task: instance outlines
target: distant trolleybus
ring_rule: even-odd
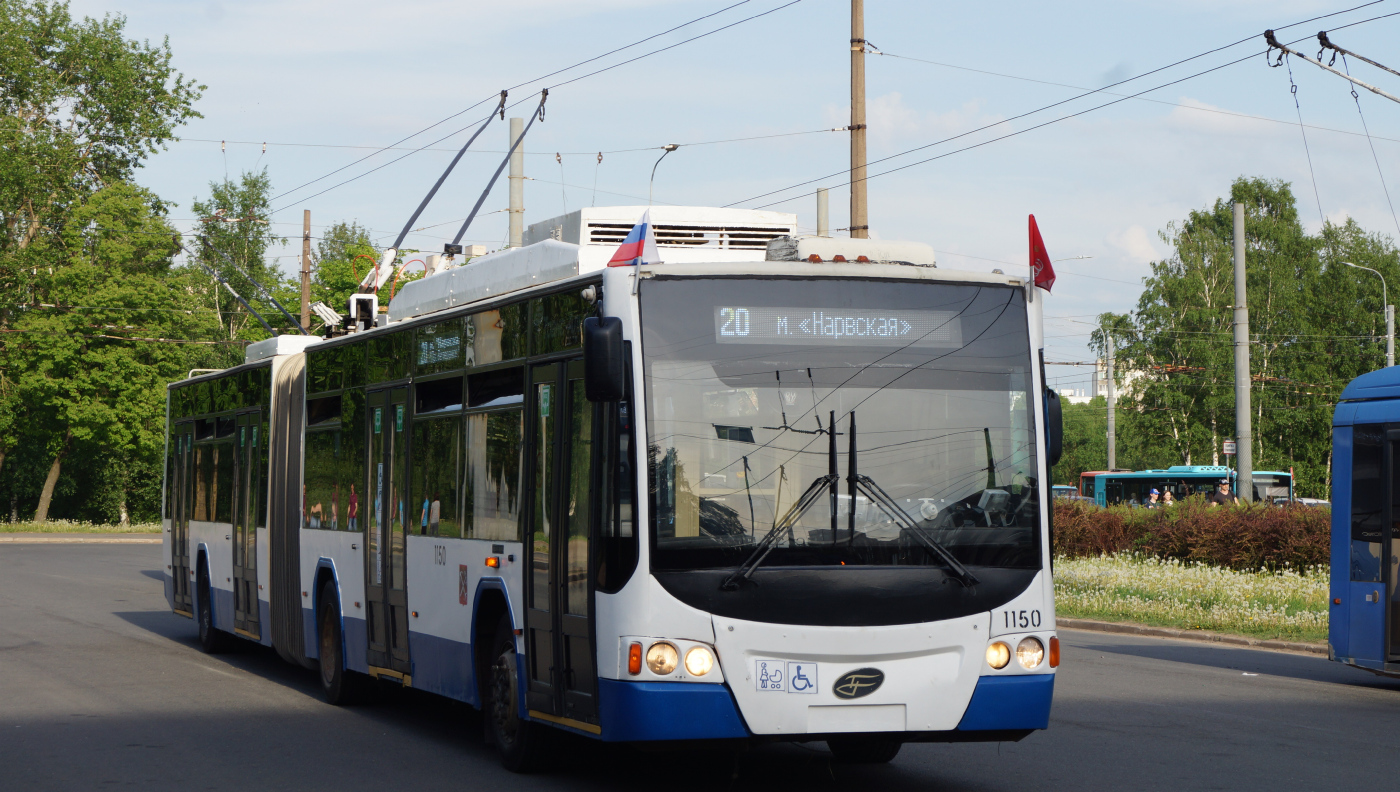
[[[328,701],[351,702],[373,677],[479,706],[505,766],[523,771],[539,760],[542,728],[608,741],[822,741],[847,761],[887,761],[908,741],[1006,741],[1047,727],[1058,655],[1049,560],[1049,466],[1059,453],[1059,404],[1043,384],[1040,298],[1020,278],[899,263],[856,263],[858,239],[838,262],[794,244],[802,259],[603,268],[580,266],[577,245],[547,239],[409,282],[381,315],[371,294],[354,296],[348,330],[331,338],[280,336],[249,346],[244,365],[170,385],[164,520],[166,593],[175,612],[195,618],[202,648],[214,652],[233,637],[271,646],[286,660],[317,670]]]
[[[1140,471],[1097,471],[1083,474],[1081,479],[1090,495],[1101,506],[1123,503],[1141,505],[1148,502],[1151,490],[1170,491],[1174,499],[1178,500],[1193,495],[1209,495],[1216,491],[1220,480],[1228,480],[1232,494],[1237,492],[1237,472],[1228,466],[1192,465]],[[1254,471],[1253,476],[1254,501],[1274,504],[1293,500],[1292,473],[1277,471]]]

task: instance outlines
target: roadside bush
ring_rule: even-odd
[[[1254,504],[1231,507],[1210,507],[1203,498],[1189,498],[1169,507],[1154,509],[1134,508],[1121,505],[1104,508],[1080,501],[1057,501],[1054,506],[1053,552],[1056,556],[1087,557],[1128,552],[1242,570],[1301,568],[1328,564],[1330,545],[1330,510],[1324,508]]]

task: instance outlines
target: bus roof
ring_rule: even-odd
[[[1362,374],[1350,382],[1342,392],[1339,401],[1342,402],[1400,398],[1400,367],[1390,367]]]

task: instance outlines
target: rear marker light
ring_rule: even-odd
[[[1049,665],[1053,668],[1057,668],[1060,661],[1060,644],[1058,638],[1052,636],[1049,640]]]
[[[630,675],[639,675],[641,670],[642,658],[642,644],[635,642],[630,645],[628,655],[628,671]]]
[[[1333,604],[1340,605],[1342,602],[1341,598],[1334,598],[1333,600]]]

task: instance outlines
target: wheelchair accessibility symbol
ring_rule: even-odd
[[[803,662],[787,662],[786,667],[788,678],[788,693],[814,694],[817,692],[818,681],[817,676],[817,663]]]

